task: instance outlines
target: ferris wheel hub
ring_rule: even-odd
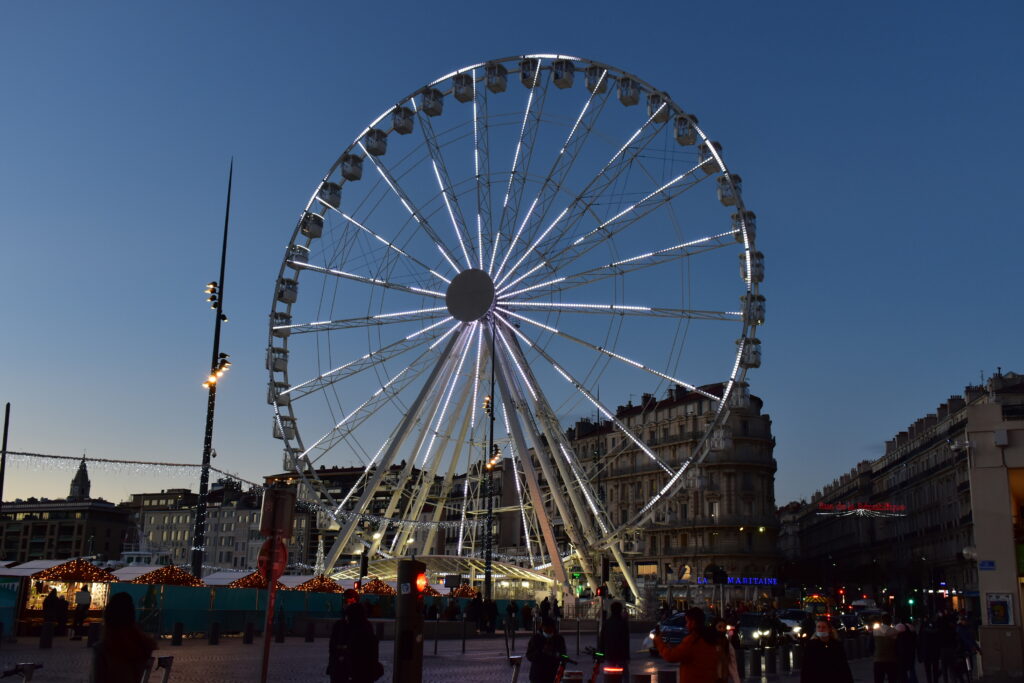
[[[471,322],[482,319],[493,307],[495,300],[495,288],[493,280],[487,272],[479,269],[466,269],[453,278],[447,289],[445,297],[446,305],[449,312],[454,318],[463,322]]]

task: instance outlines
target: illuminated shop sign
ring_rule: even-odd
[[[777,585],[779,579],[768,577],[727,577],[727,585]],[[705,577],[697,577],[697,584],[713,584],[712,580]]]

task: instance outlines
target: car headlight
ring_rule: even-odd
[[[880,623],[876,623],[872,624],[872,629],[876,629],[880,628]]]
[[[799,633],[802,631],[802,627],[798,625],[792,627],[792,632],[795,633]]]
[[[753,637],[755,638],[759,638],[763,636],[764,634],[760,631],[754,631],[753,633]]]
[[[656,635],[656,631],[655,630],[651,630],[649,634],[649,638],[653,641]]]

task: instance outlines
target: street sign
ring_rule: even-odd
[[[978,569],[981,571],[996,571],[996,562],[992,560],[982,560],[978,562]]]
[[[267,576],[269,583],[278,579],[283,575],[287,564],[287,558],[288,554],[286,545],[282,540],[278,540],[272,569],[272,576],[268,576],[268,570],[270,551],[273,538],[269,538],[264,541],[258,557],[258,569],[263,576]]]

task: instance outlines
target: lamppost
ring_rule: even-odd
[[[216,399],[216,392],[218,381],[231,366],[228,354],[220,352],[220,342],[221,324],[227,321],[227,316],[223,313],[224,281],[233,171],[233,158],[229,168],[229,176],[219,275],[219,280],[208,283],[206,287],[207,299],[215,313],[215,320],[211,366],[209,375],[203,385],[208,390],[208,400],[202,457],[200,485],[195,517],[192,551],[192,574],[198,578],[202,576],[202,572],[205,542],[210,463],[213,452],[212,441]]]

